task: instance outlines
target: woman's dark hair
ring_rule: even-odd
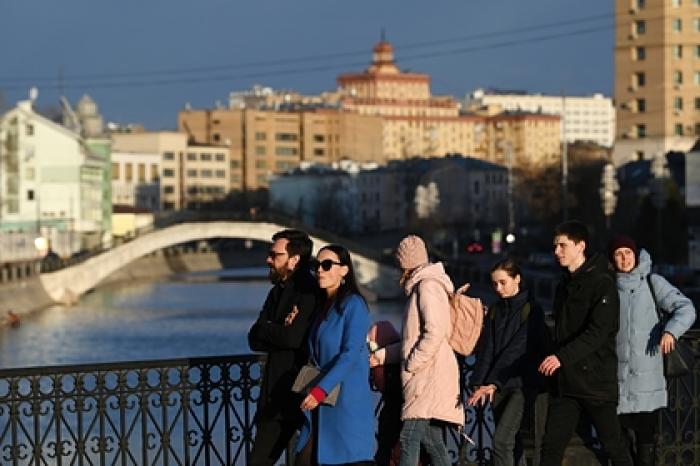
[[[512,258],[508,258],[498,262],[491,268],[490,274],[498,270],[502,270],[508,274],[512,279],[519,275],[522,276],[520,267],[516,261]]]
[[[340,263],[348,267],[348,272],[341,283],[336,296],[335,307],[340,314],[341,310],[340,303],[347,297],[352,294],[357,294],[366,303],[364,296],[361,293],[358,286],[351,258],[348,250],[343,246],[336,244],[329,244],[319,249],[319,253],[324,250],[328,250],[336,254]]]

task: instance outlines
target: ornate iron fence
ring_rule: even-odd
[[[0,464],[10,466],[85,466],[89,465],[136,466],[244,465],[251,449],[254,429],[252,422],[258,396],[263,357],[258,355],[235,356],[0,370]],[[700,464],[700,406],[697,401],[699,368],[696,358],[691,376],[671,381],[669,408],[660,415],[659,464]],[[468,409],[465,433],[476,442],[473,446],[456,432],[449,432],[447,440],[454,464],[490,465],[493,421],[490,409]],[[537,443],[531,439],[540,435],[542,422],[535,422],[536,416],[542,420],[543,412],[538,408],[523,432],[531,440],[525,444],[531,451]],[[462,364],[463,380],[466,384],[473,360],[469,359]],[[536,456],[528,450],[528,464]],[[691,341],[697,351],[698,340],[694,337]]]

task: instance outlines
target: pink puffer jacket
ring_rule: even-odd
[[[404,285],[406,293],[409,297],[403,321],[401,349],[402,372],[401,376],[403,385],[404,403],[402,410],[402,419],[437,419],[460,425],[464,425],[464,411],[460,396],[460,387],[459,366],[455,355],[449,344],[448,339],[451,329],[449,303],[446,291],[454,288],[441,263],[433,264],[429,263],[415,270]]]

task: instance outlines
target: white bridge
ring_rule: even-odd
[[[42,274],[40,279],[45,290],[54,301],[62,303],[73,303],[83,294],[93,288],[109,275],[137,259],[158,250],[186,242],[216,238],[227,238],[248,239],[266,242],[270,242],[273,233],[289,227],[272,223],[252,222],[213,222],[185,223],[154,231],[92,258],[80,264],[54,272]],[[350,250],[356,275],[360,284],[381,298],[386,297],[393,297],[397,295],[399,273],[397,269]],[[315,251],[327,244],[327,241],[312,236]]]

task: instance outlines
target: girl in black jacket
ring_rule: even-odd
[[[537,371],[537,365],[544,355],[543,346],[545,333],[543,310],[531,299],[528,290],[521,290],[521,270],[514,260],[507,259],[494,265],[491,271],[493,286],[500,299],[491,306],[485,320],[484,329],[478,346],[476,367],[472,375],[473,393],[467,402],[471,405],[484,404],[488,401],[492,402],[496,427],[494,435],[494,466],[511,466],[516,464],[514,451],[526,401],[534,401],[534,397],[541,386],[541,379]]]

